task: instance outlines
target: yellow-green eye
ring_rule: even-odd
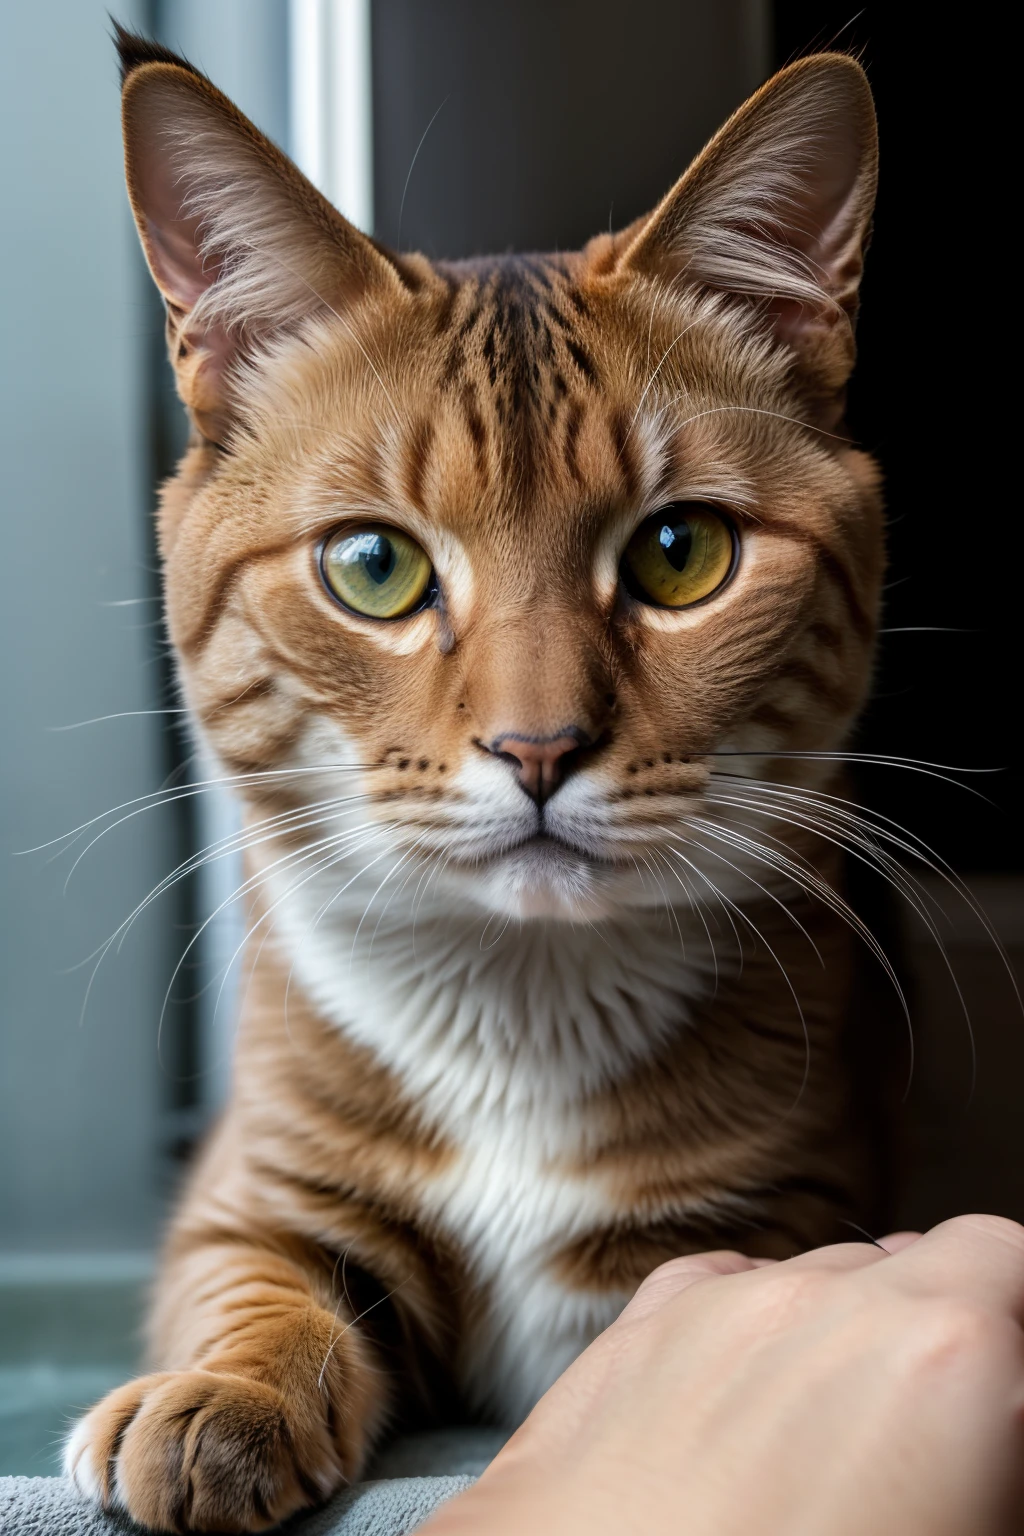
[[[633,535],[624,553],[621,570],[624,583],[633,596],[647,603],[675,609],[688,607],[712,595],[729,578],[735,563],[738,542],[730,525],[716,510],[703,504],[681,502],[673,505],[645,520]]]
[[[358,614],[379,619],[393,619],[405,616],[422,606],[433,589],[433,574],[430,560],[422,548],[406,534],[394,528],[378,526],[342,529],[328,539],[322,551],[321,564],[325,583],[341,603]]]

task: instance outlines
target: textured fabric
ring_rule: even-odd
[[[341,1492],[322,1509],[294,1518],[281,1529],[289,1536],[408,1536],[441,1504],[470,1485],[499,1448],[505,1436],[490,1429],[463,1429],[422,1435],[398,1442],[383,1453],[373,1469],[381,1476]],[[66,1478],[0,1478],[0,1536],[137,1536],[140,1528],[122,1515],[105,1515],[83,1500]]]

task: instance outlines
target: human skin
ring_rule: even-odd
[[[446,1506],[425,1528],[425,1536],[508,1536],[525,1531],[572,1536],[679,1533],[689,1536],[869,1536],[1001,1536],[1024,1527],[1024,1228],[1002,1218],[969,1215],[944,1223],[928,1233],[824,1248],[776,1264],[725,1251],[680,1259],[655,1269],[620,1317],[555,1384],[473,1489]]]

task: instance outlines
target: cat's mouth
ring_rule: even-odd
[[[591,847],[545,831],[539,831],[515,841],[510,841],[457,863],[454,859],[446,861],[446,869],[468,883],[468,890],[485,908],[525,919],[574,920],[600,918],[619,908],[615,895],[616,875],[625,866]]]
[[[564,869],[565,865],[613,868],[616,861],[552,833],[538,832],[511,845],[503,847],[474,861],[478,867],[491,867],[498,863],[509,861],[526,861],[540,868]]]

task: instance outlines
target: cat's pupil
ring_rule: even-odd
[[[692,534],[688,523],[684,520],[676,524],[663,525],[659,533],[659,541],[667,560],[676,572],[681,572],[689,559],[692,545]]]
[[[394,547],[389,539],[381,535],[375,535],[360,551],[360,561],[366,573],[376,584],[381,585],[388,580],[395,568],[396,558]]]

